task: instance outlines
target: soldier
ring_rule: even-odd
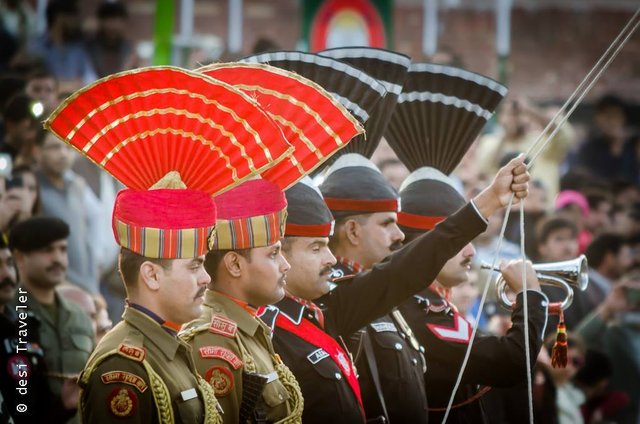
[[[284,296],[285,278],[290,267],[280,252],[286,214],[286,200],[281,190],[274,184],[262,179],[249,181],[215,198],[220,218],[211,251],[207,255],[205,265],[213,280],[205,294],[204,311],[200,318],[188,324],[180,335],[192,346],[197,370],[213,388],[223,410],[225,423],[267,422],[300,422],[303,404],[299,386],[291,371],[284,365],[272,346],[270,329],[256,317],[258,307],[277,302]]]
[[[530,263],[526,263],[528,292],[523,295],[521,262],[511,262],[500,267],[510,289],[517,294],[516,304],[511,316],[513,325],[504,337],[481,335],[476,337],[460,388],[457,393],[448,422],[454,423],[491,422],[485,413],[487,406],[482,407],[482,396],[490,386],[512,387],[526,378],[525,352],[523,348],[524,330],[523,301],[529,302],[529,317],[531,357],[535,358],[541,347],[547,316],[548,299],[540,290],[540,285]],[[450,288],[468,281],[471,260],[475,253],[473,245],[469,242],[441,268],[432,285],[398,307],[422,345],[426,347],[427,371],[425,378],[425,386],[430,408],[429,421],[441,422],[463,360],[471,336],[472,326],[457,310],[456,306],[450,302],[448,293]],[[437,221],[452,214],[465,203],[462,197],[453,187],[448,177],[432,168],[420,168],[406,180],[400,191],[405,213],[415,217],[424,217],[423,223]],[[430,229],[400,214],[399,223],[409,243]],[[426,287],[434,279],[422,277]]]
[[[20,279],[20,284],[10,308],[19,312],[32,313],[26,317],[32,322],[31,316],[37,324],[27,328],[27,333],[34,332],[30,341],[31,356],[41,348],[46,366],[47,384],[51,392],[51,400],[46,417],[53,422],[64,422],[70,419],[76,414],[78,406],[78,388],[76,380],[95,345],[93,330],[89,319],[81,309],[58,294],[55,288],[64,281],[67,264],[67,238],[69,234],[69,226],[59,218],[37,217],[20,222],[13,227],[9,236],[9,246],[13,254]],[[18,355],[11,358],[18,363],[11,363],[12,368],[16,373],[13,378],[19,379],[26,360],[24,356]],[[34,379],[32,388],[37,391],[42,389],[35,387],[38,379]]]
[[[462,69],[430,64],[413,64],[388,128],[388,141],[399,157],[412,172],[401,185],[400,194],[402,209],[398,214],[398,223],[408,246],[438,228],[440,223],[451,216],[465,204],[463,197],[456,191],[454,181],[445,174],[455,169],[506,91],[504,87],[485,77]],[[420,342],[426,349],[427,370],[424,385],[429,403],[429,422],[441,422],[463,361],[473,328],[449,300],[448,291],[452,287],[468,281],[470,266],[475,250],[469,238],[436,274],[422,275],[424,290],[403,303],[399,309]],[[506,282],[517,295],[516,305],[512,313],[513,326],[504,338],[477,336],[450,415],[447,423],[475,423],[483,421],[486,405],[482,405],[483,397],[489,386],[511,386],[525,379],[526,365],[523,343],[524,335],[523,301],[528,301],[531,357],[535,358],[541,346],[546,321],[548,299],[541,293],[538,280],[530,265],[514,262],[501,267]],[[525,265],[528,291],[522,294],[522,269]],[[434,92],[434,81],[439,81],[439,87],[447,87],[446,93]],[[457,99],[452,103],[439,101],[446,96]]]
[[[22,320],[31,331],[22,337],[23,345],[19,345],[20,337],[18,323],[18,314],[12,303],[18,284],[15,266],[12,255],[5,241],[4,237],[0,237],[0,367],[8,372],[0,373],[0,391],[4,399],[4,406],[9,420],[13,415],[13,423],[24,423],[41,422],[47,419],[49,410],[46,405],[54,400],[49,389],[45,373],[46,369],[42,349],[38,342],[38,322],[31,311],[22,316]],[[22,379],[29,388],[16,390]],[[19,404],[25,405],[25,411],[22,406],[18,409]]]
[[[396,214],[400,206],[397,193],[388,183],[374,164],[360,154],[348,154],[339,158],[328,170],[326,178],[320,188],[327,204],[337,220],[336,231],[330,241],[330,247],[339,260],[331,276],[335,279],[369,269],[399,248],[404,238],[396,223]],[[368,418],[383,416],[387,422],[427,422],[427,403],[424,392],[424,360],[419,346],[398,310],[386,310],[387,314],[376,318],[373,322],[356,332],[349,340],[349,348],[356,353],[355,362],[359,372],[363,403]]]

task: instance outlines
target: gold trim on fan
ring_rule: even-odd
[[[229,63],[224,63],[212,64],[196,69],[195,72],[203,73],[210,70],[214,70],[220,68],[230,68],[239,67],[251,69],[260,68],[270,72],[284,76],[295,80],[314,89],[324,95],[335,107],[339,109],[356,128],[357,134],[363,133],[364,129],[357,119],[355,119],[348,109],[344,106],[320,85],[313,81],[294,72],[266,64],[260,63],[234,62]],[[214,79],[216,77],[210,77]]]

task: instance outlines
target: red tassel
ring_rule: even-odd
[[[565,368],[567,365],[567,358],[568,344],[566,331],[566,327],[564,321],[564,317],[563,312],[560,308],[559,317],[559,322],[557,328],[557,332],[556,341],[552,349],[551,358],[551,363],[554,368]]]

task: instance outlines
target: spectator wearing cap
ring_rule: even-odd
[[[68,260],[67,251],[68,225],[60,219],[48,217],[37,217],[16,224],[12,229],[9,236],[9,246],[14,256],[20,280],[13,306],[26,305],[27,311],[33,313],[38,325],[27,329],[27,331],[37,331],[38,341],[43,350],[47,372],[48,385],[52,393],[49,417],[50,422],[64,422],[75,416],[78,405],[78,393],[77,378],[95,345],[93,332],[90,321],[85,313],[76,305],[66,300],[56,292],[56,287],[64,281]]]
[[[41,146],[38,146],[37,153],[39,168],[36,174],[40,188],[42,212],[44,216],[57,217],[71,223],[70,233],[68,242],[69,252],[69,264],[67,277],[70,282],[82,288],[91,294],[99,293],[98,272],[97,260],[103,245],[112,240],[107,240],[103,228],[103,215],[104,211],[95,195],[83,179],[71,170],[74,154],[71,148],[52,133],[47,133]]]
[[[589,244],[592,238],[592,234],[586,227],[586,223],[590,214],[589,204],[585,195],[578,191],[572,190],[563,190],[557,195],[555,202],[555,207],[561,214],[566,216],[569,220],[573,221],[577,227],[578,250],[581,254],[586,248]]]

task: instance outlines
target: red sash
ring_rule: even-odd
[[[294,324],[292,321],[278,313],[275,324],[279,328],[295,335],[316,347],[321,348],[326,351],[339,368],[356,396],[364,417],[364,411],[359,384],[350,360],[348,355],[340,346],[337,341],[315,325],[306,319],[302,319],[299,325]]]

